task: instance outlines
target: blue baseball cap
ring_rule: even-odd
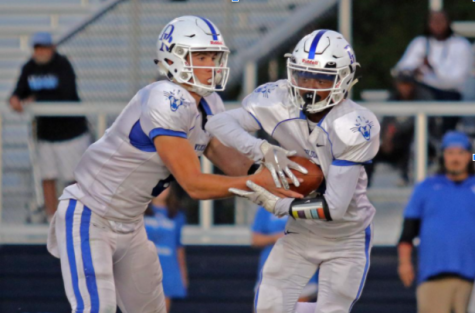
[[[31,39],[31,45],[32,47],[39,46],[52,46],[53,44],[53,40],[51,34],[47,32],[38,32],[34,34]]]
[[[442,140],[442,149],[445,150],[446,148],[453,147],[459,147],[469,151],[473,150],[472,149],[472,145],[471,141],[467,135],[465,133],[456,131],[448,131],[444,136]]]

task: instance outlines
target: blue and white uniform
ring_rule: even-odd
[[[252,232],[261,234],[266,235],[275,235],[280,233],[284,233],[286,224],[288,220],[288,216],[286,216],[279,218],[269,212],[262,207],[259,207],[256,213],[254,221],[252,227]],[[307,285],[302,292],[301,297],[315,297],[316,295],[318,278],[318,274],[315,274],[309,281]],[[260,253],[258,269],[258,276],[260,281],[260,274],[263,268],[266,261],[270,254],[274,244],[271,244],[264,247]],[[257,291],[257,285],[256,288]]]
[[[369,256],[372,243],[372,234],[371,225],[375,211],[366,194],[367,176],[362,164],[370,162],[379,149],[379,134],[380,128],[377,118],[371,111],[347,99],[334,106],[318,124],[311,122],[293,102],[290,96],[291,86],[286,79],[260,86],[243,100],[243,107],[222,113],[210,119],[206,128],[224,144],[237,149],[256,161],[263,157],[260,147],[262,140],[256,138],[247,133],[262,129],[278,141],[284,149],[297,151],[297,155],[309,158],[321,166],[326,182],[326,189],[324,196],[329,208],[333,221],[289,218],[286,227],[287,235],[277,241],[263,269],[263,280],[260,286],[257,301],[257,313],[293,312],[300,291],[319,267],[319,293],[316,313],[331,312],[348,312],[360,296],[369,266]],[[339,273],[337,277],[333,273]]]
[[[156,136],[174,136],[187,139],[194,148],[197,156],[202,155],[211,137],[202,127],[203,112],[210,116],[225,110],[222,101],[216,93],[203,98],[200,104],[202,111],[187,90],[169,81],[160,81],[146,86],[135,95],[103,137],[87,149],[75,171],[75,179],[77,183],[66,188],[61,196],[58,210],[51,225],[48,246],[49,253],[61,258],[62,269],[66,292],[74,312],[115,312],[117,304],[124,313],[166,312],[161,284],[162,274],[155,247],[147,238],[144,226],[143,215],[149,202],[170,184],[173,178],[157,153],[153,141]]]
[[[149,240],[153,242],[158,250],[158,254],[163,273],[163,287],[166,298],[184,298],[187,294],[179,264],[177,250],[183,247],[181,240],[182,229],[186,222],[186,217],[182,212],[178,212],[173,218],[168,217],[167,208],[163,207],[152,206],[155,216],[145,216],[145,226]]]

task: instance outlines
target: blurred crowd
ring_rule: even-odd
[[[426,27],[422,34],[413,39],[408,45],[404,54],[391,72],[394,79],[393,92],[390,97],[389,101],[447,101],[456,102],[470,99],[470,86],[473,68],[473,52],[470,42],[466,39],[455,34],[451,27],[451,21],[446,11],[430,11],[427,17]],[[414,129],[414,117],[385,117],[382,122],[382,129],[381,148],[372,165],[367,167],[370,184],[375,165],[382,162],[391,164],[398,170],[400,177],[399,186],[406,186],[414,182],[412,177],[410,164],[413,147]],[[464,118],[456,116],[448,117],[430,117],[428,125],[428,148],[430,164],[436,165],[439,155],[442,135],[449,131],[457,129],[469,131],[472,139],[475,135],[470,126],[473,122],[473,118]]]

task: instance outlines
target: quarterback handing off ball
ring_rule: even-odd
[[[301,182],[299,188],[294,185],[290,185],[290,189],[303,195],[306,196],[312,192],[317,190],[320,186],[324,178],[323,173],[319,166],[314,163],[310,160],[303,157],[296,156],[288,158],[292,161],[295,162],[304,167],[308,170],[308,174],[303,174],[295,170],[291,170],[295,176],[299,179],[303,179],[303,182]]]

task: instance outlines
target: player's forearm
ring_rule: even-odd
[[[225,145],[233,148],[239,151],[248,157],[255,161],[262,159],[263,155],[259,147],[264,141],[249,134],[248,131],[255,131],[259,129],[259,126],[249,113],[242,109],[238,109],[221,113],[214,116],[209,119],[206,126],[206,130],[209,132],[221,142]]]
[[[253,161],[235,149],[224,145],[216,138],[212,138],[205,151],[206,157],[216,166],[223,171],[226,175],[233,176],[246,176],[250,168],[253,163]]]
[[[413,247],[411,244],[403,242],[398,245],[398,257],[399,263],[407,263],[407,262],[411,263],[412,261],[412,253]]]
[[[252,246],[255,247],[259,247],[259,248],[274,244],[283,234],[280,233],[275,235],[266,235],[259,233],[254,232],[252,235]]]
[[[324,195],[332,221],[336,221],[341,220],[345,215],[348,209],[350,203],[355,193],[360,174],[361,165],[345,166],[341,166],[331,165],[328,176],[326,179],[326,191]]]
[[[184,247],[181,247],[177,248],[177,256],[180,269],[184,282],[187,282],[188,280],[188,272],[186,262],[186,256],[185,249]]]
[[[219,175],[196,173],[189,176],[180,182],[180,180],[177,181],[181,185],[191,198],[198,200],[216,199],[228,197],[234,195],[227,191],[231,188],[247,189],[246,185],[246,181],[250,179],[253,176],[230,177]]]

